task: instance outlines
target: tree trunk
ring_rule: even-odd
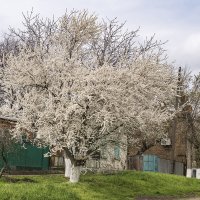
[[[0,178],[1,178],[6,168],[7,169],[10,171],[10,170],[7,159],[4,153],[6,153],[4,151],[4,147],[2,147],[1,155],[3,162],[3,166],[1,170],[0,171]]]
[[[64,157],[65,171],[65,177],[70,178],[71,173],[71,169],[72,165],[70,160],[65,151],[64,152]]]
[[[65,177],[70,178],[71,172],[71,166],[72,168],[71,162],[69,158],[64,158],[65,162]]]
[[[1,178],[5,169],[5,166],[3,166],[3,167],[0,171],[0,178]]]
[[[192,177],[192,147],[191,143],[187,140],[187,149],[186,154],[187,164],[187,168],[186,177]]]
[[[81,166],[78,166],[74,164],[72,164],[71,173],[70,178],[70,182],[75,183],[77,183],[79,181],[81,169]]]
[[[85,160],[76,160],[72,154],[69,150],[70,149],[64,148],[63,151],[63,153],[65,161],[65,176],[70,178],[70,182],[73,183],[77,183],[79,181],[81,169],[83,165],[85,162]],[[70,177],[69,175],[70,172]]]

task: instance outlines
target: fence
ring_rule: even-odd
[[[150,155],[146,154],[148,155],[136,156],[132,156],[128,157],[128,169],[133,170],[135,169],[136,170],[148,171],[166,173],[172,173],[172,160],[162,159],[155,155]],[[180,175],[184,175],[184,164],[180,162],[175,162],[175,174]]]
[[[27,143],[24,148],[19,144],[14,144],[13,150],[6,155],[8,162],[10,168],[14,170],[48,170],[49,168],[49,159],[48,157],[44,157],[44,154],[48,152],[48,148],[39,148],[28,143]],[[0,159],[0,166],[1,168],[3,166],[3,162],[1,157]]]

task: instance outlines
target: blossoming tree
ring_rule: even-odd
[[[100,23],[95,15],[90,15],[85,11],[74,11],[60,18],[57,30],[49,38],[48,50],[37,44],[33,47],[22,46],[20,52],[16,55],[10,55],[7,59],[6,66],[3,71],[3,83],[7,96],[6,103],[3,107],[4,112],[10,115],[15,115],[18,119],[14,133],[15,138],[20,138],[23,130],[33,134],[32,141],[39,145],[47,145],[51,147],[52,154],[59,150],[63,151],[65,156],[66,176],[70,177],[70,182],[78,182],[81,167],[87,159],[101,147],[110,142],[120,142],[122,136],[126,136],[128,142],[136,142],[141,139],[146,140],[154,140],[163,136],[164,124],[170,117],[169,109],[175,88],[175,81],[173,68],[161,60],[161,49],[158,42],[149,42],[142,46],[134,46],[135,32],[128,32],[122,33],[122,25],[118,25],[114,20],[110,24]],[[136,132],[140,134],[140,138],[136,138]]]

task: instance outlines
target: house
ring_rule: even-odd
[[[188,163],[195,159],[194,149],[192,145],[188,140],[188,124],[186,120],[185,112],[180,112],[172,122],[169,129],[169,133],[168,138],[162,139],[155,145],[151,147],[147,150],[141,155],[137,155],[137,149],[132,147],[128,148],[128,158],[127,156],[128,164],[128,169],[133,170],[131,169],[146,171],[151,171],[164,173],[168,173],[180,175],[186,175],[186,171],[188,167]]]
[[[92,170],[97,171],[112,171],[125,170],[127,167],[127,140],[125,136],[124,135],[121,139],[120,143],[109,143],[100,148],[87,159],[84,166],[87,170],[89,168],[92,172]],[[64,168],[64,163],[63,156],[61,152],[58,152],[57,155],[52,156],[51,159],[51,168],[60,169],[60,168]]]
[[[188,156],[187,152],[190,147],[191,156],[193,156],[190,160],[194,160],[194,152],[193,147],[188,143],[187,136],[187,124],[185,121],[185,117],[184,113],[180,113],[177,117],[175,121],[173,121],[169,130],[169,138],[164,139],[144,152],[142,155],[137,155],[137,149],[132,147],[127,149],[127,139],[125,136],[121,138],[121,143],[119,144],[113,143],[107,144],[102,148],[90,157],[86,162],[86,167],[100,171],[109,170],[125,170],[123,169],[150,171],[166,173],[172,173],[180,175],[185,175],[188,161]],[[62,169],[64,168],[64,162],[62,152],[58,152],[58,154],[49,158],[44,157],[44,154],[48,152],[48,148],[39,148],[29,143],[25,143],[24,147],[20,144],[15,144],[16,146],[15,151],[7,154],[10,167],[14,170],[39,170]],[[0,117],[0,129],[8,130],[13,128],[16,122],[16,119]],[[0,158],[0,166],[3,164]]]
[[[194,146],[190,141],[189,138],[193,137],[191,125],[192,105],[184,105],[188,100],[188,96],[184,92],[183,88],[184,88],[183,84],[182,71],[181,67],[179,67],[178,75],[177,90],[177,94],[175,103],[175,107],[176,111],[178,111],[182,106],[182,111],[178,112],[172,121],[170,127],[168,131],[168,138],[164,138],[156,144],[147,150],[141,155],[137,155],[137,148],[131,146],[128,150],[128,158],[127,156],[128,164],[128,169],[133,169],[147,171],[152,171],[165,173],[169,173],[181,175],[186,175],[186,173],[188,177],[188,172],[191,172],[191,169],[197,167],[197,163],[199,162],[198,155]]]
[[[93,168],[99,171],[104,171],[123,170],[127,169],[127,138],[126,136],[122,136],[120,142],[121,143],[108,143],[104,146],[100,148],[98,152],[89,158],[86,162],[86,167],[93,169],[91,168]]]
[[[14,144],[14,151],[7,152],[7,156],[9,167],[13,170],[21,170],[25,171],[30,170],[41,170],[45,171],[50,170],[60,170],[64,169],[64,161],[62,152],[57,152],[57,154],[51,157],[44,157],[44,154],[48,152],[48,148],[39,148],[35,146],[28,142],[23,142],[23,145],[19,143]],[[86,167],[93,168],[99,170],[121,170],[126,169],[127,152],[126,137],[121,137],[121,144],[113,144],[111,143],[106,145],[101,149],[94,154],[89,158],[86,163]],[[0,117],[0,130],[7,131],[11,130],[14,127],[17,120],[13,118]],[[0,156],[0,168],[4,165],[1,157]]]

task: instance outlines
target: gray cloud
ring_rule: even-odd
[[[141,27],[140,35],[144,36],[149,36],[155,33],[157,38],[164,41],[169,40],[166,46],[168,50],[169,58],[171,61],[176,60],[177,65],[188,65],[196,74],[200,69],[200,58],[199,54],[200,50],[200,2],[197,0],[134,0],[100,0],[78,0],[74,1],[70,0],[25,0],[0,0],[1,5],[0,10],[0,22],[1,20],[0,32],[5,31],[9,25],[16,27],[21,26],[22,17],[21,13],[31,9],[33,7],[36,13],[40,13],[44,17],[61,16],[65,11],[67,7],[68,10],[75,9],[87,9],[91,12],[98,14],[100,18],[106,17],[111,18],[118,17],[119,21],[127,21],[127,28],[134,29]]]

